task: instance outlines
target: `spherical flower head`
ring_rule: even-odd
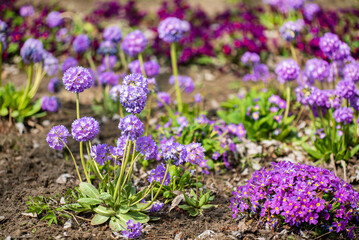
[[[329,94],[329,100],[331,107],[331,108],[336,109],[340,108],[342,105],[342,100],[343,98],[337,94],[338,93],[334,90],[326,90]]]
[[[330,33],[326,33],[320,38],[319,45],[319,46],[321,50],[325,55],[329,57],[338,49],[340,45],[340,41],[338,36],[336,34]]]
[[[63,17],[62,17],[60,12],[56,11],[53,11],[49,13],[46,19],[47,25],[51,28],[57,27],[61,25],[63,22]]]
[[[107,55],[115,55],[117,52],[116,46],[114,42],[110,41],[102,41],[97,51],[98,54]]]
[[[333,113],[333,117],[337,123],[343,123],[345,125],[351,123],[353,120],[353,109],[349,107],[343,107],[336,109]]]
[[[296,35],[297,37],[301,29],[299,27],[296,23],[292,21],[287,21],[289,22],[285,22],[280,28],[279,31],[281,35],[281,37],[285,40],[289,42],[296,39]]]
[[[359,91],[357,90],[356,90],[354,95],[349,99],[350,105],[353,109],[354,108],[355,111],[359,111]]]
[[[84,34],[81,34],[76,37],[72,44],[73,47],[75,52],[80,53],[82,53],[86,51],[89,47],[91,42],[88,36]]]
[[[229,133],[234,135],[238,137],[239,141],[240,140],[246,136],[246,131],[243,124],[241,123],[237,125],[235,124],[231,124],[227,125],[226,129],[228,132]]]
[[[0,20],[0,34],[5,34],[6,35],[8,30],[8,26],[4,21]]]
[[[199,165],[204,159],[205,155],[204,154],[205,150],[200,143],[191,143],[187,145],[186,146],[187,155],[185,161],[191,163],[195,165]]]
[[[58,59],[51,54],[44,58],[44,69],[46,72],[48,76],[53,76],[57,74],[59,70],[59,63]]]
[[[66,90],[70,91],[74,93],[80,93],[89,88],[92,86],[94,81],[93,76],[87,69],[79,66],[80,67],[72,67],[67,70],[64,74],[63,79],[62,79]]]
[[[112,55],[110,56],[107,57],[109,58],[103,57],[101,62],[102,64],[100,65],[105,67],[103,68],[107,70],[107,66],[108,67],[111,69],[113,69],[115,66],[117,62],[117,57]]]
[[[67,29],[68,28],[63,28],[59,29],[56,33],[56,41],[57,41],[61,43],[66,44],[70,42],[71,41],[71,37]]]
[[[99,144],[92,146],[90,150],[90,154],[91,158],[95,160],[99,165],[103,166],[108,159],[108,155],[109,147],[107,144]]]
[[[29,64],[32,60],[33,63],[35,63],[39,62],[43,60],[43,55],[45,51],[43,48],[43,45],[41,41],[36,39],[30,38],[27,40],[26,40],[20,51],[21,56],[25,64]]]
[[[117,85],[119,81],[120,75],[115,74],[113,71],[107,71],[109,72],[104,72],[100,74],[98,78],[100,83],[104,86],[106,85],[110,85],[112,86]]]
[[[130,219],[127,223],[127,230],[122,231],[123,238],[124,237],[130,239],[138,238],[141,234],[142,228],[142,226],[140,222],[135,223],[133,219]]]
[[[123,40],[121,46],[121,48],[125,53],[126,54],[132,57],[134,57],[138,55],[140,53],[144,51],[147,45],[148,40],[143,33],[139,30],[135,30],[127,35]]]
[[[142,122],[134,115],[129,115],[125,117],[120,119],[120,121],[118,127],[122,134],[122,136],[128,137],[130,139],[129,140],[133,141],[137,139],[143,135],[144,131],[144,126]]]
[[[31,16],[35,13],[35,11],[32,5],[28,4],[25,5],[20,8],[20,14],[22,17],[26,17]]]
[[[315,80],[322,82],[326,79],[328,78],[330,71],[330,65],[325,61],[321,59],[314,58],[307,61],[305,66],[304,75],[306,75],[308,77],[309,83],[313,84]]]
[[[168,43],[177,42],[182,38],[183,32],[182,24],[182,20],[179,19],[175,17],[168,17],[160,22],[158,29],[159,38]]]
[[[148,92],[148,79],[143,76],[142,74],[134,73],[129,75],[128,75],[124,77],[123,81],[123,85],[134,86],[142,88],[145,93],[147,94]]]
[[[61,150],[65,147],[64,142],[65,144],[67,143],[67,139],[70,135],[71,136],[68,130],[65,126],[61,125],[59,125],[51,128],[51,129],[47,135],[46,140],[50,147],[56,150],[62,151]]]
[[[76,67],[78,65],[78,61],[74,58],[73,57],[70,57],[66,58],[62,65],[62,68],[61,69],[64,74],[68,69],[72,67]]]
[[[155,61],[148,61],[144,63],[144,67],[146,75],[150,78],[153,77],[157,76],[160,72],[160,65]],[[134,73],[142,74],[141,66],[139,60],[134,60],[136,61],[131,62],[128,66],[131,72]]]
[[[53,112],[57,112],[60,105],[59,100],[54,96],[44,96],[42,99],[41,103],[41,107],[43,111]]]
[[[119,84],[114,86],[110,89],[109,94],[111,99],[116,102],[120,101],[120,95],[121,97],[120,93],[121,87],[122,85]]]
[[[156,143],[151,137],[145,136],[141,136],[143,137],[138,138],[136,142],[136,150],[137,150],[144,156],[145,160],[149,160],[156,159],[158,152],[158,148]]]
[[[171,97],[169,93],[165,92],[160,92],[158,93],[157,94],[157,99],[158,97],[157,104],[159,108],[160,108],[164,106],[163,102],[164,103],[167,105],[170,105],[171,103]]]
[[[141,87],[134,86],[130,85],[122,85],[120,89],[120,101],[123,107],[125,107],[126,111],[130,113],[141,113],[144,108],[146,104],[147,95]]]
[[[241,60],[242,64],[249,66],[254,65],[260,62],[260,58],[258,54],[256,53],[250,52],[246,52],[242,55]]]
[[[200,93],[197,93],[194,97],[195,104],[196,103],[200,103],[202,101],[202,97]]]
[[[178,166],[179,165],[185,162],[187,154],[187,151],[185,146],[181,144],[177,143],[172,140],[168,140],[163,144],[161,144],[160,148],[162,152],[162,156],[166,161],[170,161],[173,160],[173,163]]]
[[[161,164],[157,165],[156,169],[152,169],[150,172],[148,179],[149,183],[156,182],[160,184],[164,181],[164,184],[162,185],[168,186],[168,185],[171,181],[170,173],[168,172],[165,179],[164,178],[166,170],[166,164],[165,166],[162,162]]]
[[[50,80],[48,84],[48,91],[52,93],[58,93],[60,90],[62,86],[62,83],[59,78],[54,78],[50,79]]]
[[[350,80],[356,83],[359,82],[359,63],[355,62],[351,63],[350,63],[345,66],[343,71],[344,79],[346,80]]]
[[[94,118],[85,116],[79,119],[77,119],[73,122],[71,127],[72,129],[72,135],[75,140],[80,142],[84,142],[93,140],[97,135],[99,132],[100,128],[99,124]]]
[[[337,61],[344,60],[350,56],[351,49],[350,48],[347,43],[340,41],[338,49],[337,49],[332,53],[331,57],[332,59]]]
[[[317,90],[317,88],[313,86],[308,85],[304,85],[304,86],[297,87],[295,90],[297,98],[297,101],[304,105],[306,105],[310,104],[310,105],[314,104],[314,100],[313,102],[310,102],[312,94]]]
[[[350,80],[340,80],[336,86],[335,91],[336,89],[336,94],[340,96],[341,97],[348,99],[352,97],[355,93],[355,90],[356,86],[354,82]]]
[[[304,14],[305,18],[309,20],[310,21],[312,21],[317,13],[320,11],[320,6],[318,4],[314,3],[308,3],[304,5]]]
[[[153,204],[150,210],[148,211],[153,212],[157,212],[161,210],[163,208],[164,204],[165,203],[160,202],[157,202],[153,203]]]
[[[189,94],[192,93],[195,88],[194,82],[193,82],[192,78],[188,76],[184,76],[178,75],[178,82],[181,89],[185,91],[185,92]],[[169,84],[174,85],[175,83],[175,78],[173,74],[169,79]]]
[[[278,64],[275,70],[276,75],[277,74],[279,82],[284,83],[288,81],[292,81],[298,78],[300,72],[300,68],[296,61],[295,61],[292,59],[286,59],[288,60],[284,60]]]
[[[121,41],[122,37],[122,32],[120,28],[116,26],[110,26],[105,29],[103,33],[103,38],[107,41],[111,41],[115,43],[119,43]]]

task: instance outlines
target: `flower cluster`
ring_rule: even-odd
[[[277,74],[279,82],[284,83],[288,81],[292,81],[297,79],[300,73],[300,68],[297,63],[297,62],[292,59],[286,59],[288,60],[283,60],[283,61],[279,63],[275,69],[275,73]]]
[[[54,12],[49,13],[46,20],[47,24],[50,28],[58,27],[58,26],[62,25],[63,21],[63,17],[62,17],[60,12],[56,11],[52,11]]]
[[[24,43],[24,44],[21,49],[20,53],[23,60],[26,64],[29,64],[31,62],[36,63],[42,61],[45,50],[43,49],[43,45],[41,41],[36,39],[30,38]]]
[[[99,124],[94,118],[90,117],[83,117],[79,119],[77,119],[72,123],[71,127],[72,135],[75,140],[80,142],[84,142],[92,140],[96,137],[100,130],[100,128]]]
[[[186,146],[187,155],[185,161],[193,164],[198,165],[203,161],[205,156],[204,155],[205,150],[200,143],[191,143],[187,145]]]
[[[59,107],[60,107],[60,103],[58,99],[54,96],[44,96],[41,101],[41,107],[43,111],[56,112],[57,112]]]
[[[148,40],[147,39],[143,33],[139,30],[135,30],[127,35],[123,40],[122,44],[121,45],[121,49],[128,55],[132,57],[134,57],[138,55],[139,53],[143,52],[147,45]]]
[[[356,83],[359,81],[359,63],[355,62],[354,63],[350,63],[345,66],[343,71],[344,79],[352,81]]]
[[[86,51],[90,46],[91,41],[90,41],[89,37],[85,34],[81,34],[76,37],[72,44],[74,51],[78,53],[82,53]]]
[[[324,60],[315,58],[307,61],[306,63],[304,72],[303,77],[308,78],[304,81],[310,84],[314,84],[315,80],[322,82],[326,79],[328,78],[330,71],[329,63]]]
[[[44,59],[44,69],[46,72],[48,76],[53,76],[57,74],[59,70],[59,63],[58,59],[51,54],[48,54]]]
[[[34,6],[27,4],[29,5],[24,5],[20,8],[20,12],[19,12],[22,17],[26,17],[31,16],[35,13],[35,11],[33,7]]]
[[[68,130],[65,126],[61,125],[59,125],[51,128],[51,129],[47,135],[46,140],[50,147],[56,150],[57,150],[61,151],[65,146],[65,145],[67,142],[67,138],[71,136]]]
[[[112,71],[107,71],[109,72],[104,72],[99,75],[98,79],[99,81],[103,86],[108,85],[114,86],[118,84],[120,77],[121,76],[116,74]]]
[[[155,141],[150,137],[146,136],[141,136],[143,137],[139,137],[136,142],[136,148],[144,157],[147,160],[155,159],[157,157],[158,151],[158,147]]]
[[[121,41],[122,37],[122,32],[120,28],[116,26],[110,26],[105,29],[103,33],[103,38],[107,41],[111,41],[115,43],[119,43]]]
[[[56,93],[59,92],[63,84],[62,83],[59,78],[54,78],[50,79],[50,80],[48,84],[48,91],[52,93]]]
[[[116,46],[114,42],[110,41],[102,41],[98,49],[97,50],[98,53],[102,55],[115,55],[117,52]]]
[[[296,226],[317,225],[325,230],[341,232],[349,227],[350,222],[357,213],[359,194],[355,192],[351,185],[338,178],[333,173],[328,170],[317,167],[292,163],[283,161],[278,163],[272,163],[272,167],[255,172],[253,176],[246,185],[238,187],[234,192],[231,201],[231,208],[233,213],[233,217],[236,218],[239,212],[249,212],[264,217],[273,224],[283,221],[292,226]]]
[[[127,117],[121,118],[118,127],[122,134],[122,136],[128,137],[129,139],[133,141],[137,139],[143,135],[144,131],[144,126],[142,122],[134,115],[128,115]]]
[[[160,65],[155,61],[146,61],[148,62],[144,62],[144,69],[147,77],[153,77],[157,76],[160,72]],[[133,73],[142,74],[142,72],[140,62],[139,60],[136,60],[128,64],[128,66],[131,72]]]
[[[90,155],[99,165],[103,166],[108,159],[109,161],[109,156],[108,156],[110,148],[109,147],[107,144],[99,144],[91,147],[90,151]]]
[[[122,231],[122,233],[123,237],[132,239],[137,238],[141,235],[142,227],[141,223],[139,222],[135,223],[133,219],[130,219],[127,223],[127,230]]]
[[[184,76],[178,75],[178,83],[181,89],[185,91],[187,93],[192,93],[195,87],[194,83],[191,77],[187,76]],[[169,79],[169,84],[174,85],[175,83],[175,77],[173,74]]]
[[[163,185],[166,186],[170,184],[171,180],[170,174],[168,171],[166,176],[165,180],[164,177],[166,173],[166,167],[163,163],[158,165],[157,165],[156,169],[152,169],[149,174],[148,180],[150,183],[155,182],[161,184],[163,180]]]
[[[353,120],[353,109],[348,107],[343,107],[335,110],[333,114],[333,117],[337,123],[343,123],[345,125],[351,123]]]
[[[300,20],[295,21],[297,22],[290,21],[286,22],[280,27],[279,31],[281,35],[282,38],[288,42],[293,40],[297,37],[301,30],[303,25],[302,24]]]
[[[88,69],[78,66],[80,67],[72,67],[67,70],[66,71],[63,76],[63,82],[66,90],[70,91],[74,93],[80,93],[89,88],[93,85],[94,80],[92,75]]]
[[[260,56],[256,53],[250,52],[246,52],[242,55],[241,60],[242,64],[250,66],[254,65],[260,62]]]
[[[173,160],[173,162],[175,165],[179,165],[185,162],[186,161],[187,153],[186,147],[183,145],[175,142],[171,139],[163,143],[162,142],[160,148],[162,152],[162,157],[167,161],[169,161]]]
[[[159,38],[168,43],[177,42],[182,38],[183,32],[182,21],[179,19],[175,17],[168,17],[160,22],[158,29]]]
[[[157,104],[159,108],[160,108],[164,106],[164,104],[169,105],[171,104],[171,97],[169,93],[165,92],[158,92],[157,95],[158,101],[157,99]]]
[[[67,57],[63,63],[62,62],[62,67],[61,69],[64,74],[68,69],[72,67],[76,67],[78,65],[78,61],[74,58],[72,57],[68,57],[68,59]]]

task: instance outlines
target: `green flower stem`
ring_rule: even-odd
[[[160,187],[157,191],[154,197],[151,201],[151,202],[146,205],[146,206],[139,210],[137,211],[141,211],[147,208],[153,204],[153,203],[156,199],[162,188],[167,176],[169,170],[170,164],[167,164],[167,166],[165,174],[161,183]]]
[[[2,49],[3,51],[2,47],[3,49],[2,43],[0,40],[0,87],[2,87]]]
[[[138,59],[140,63],[140,65],[141,71],[144,77],[147,78],[146,72],[145,71],[143,58],[142,53],[139,53],[138,58]]]
[[[148,108],[148,112],[146,124],[145,131],[145,136],[148,136],[149,124],[151,117],[151,113],[152,107],[151,109],[152,101],[152,92],[149,93]]]
[[[287,88],[286,86],[287,95],[287,99],[285,112],[284,119],[284,123],[286,126],[287,118],[289,113],[290,103],[291,98],[289,97],[291,97],[291,93],[290,82],[287,82]]]
[[[107,71],[110,71],[109,55],[107,53],[105,56],[105,60]]]
[[[92,70],[96,77],[97,79],[97,72],[96,67],[93,60],[90,52],[87,52],[85,55],[87,59]]]
[[[104,178],[100,172],[99,168],[98,167],[97,163],[91,156],[90,154],[91,144],[89,140],[86,145],[87,151],[90,161],[91,164],[97,177],[102,181]]]
[[[327,135],[327,130],[325,124],[322,110],[321,109],[317,112],[321,115],[320,116],[322,127],[324,130],[325,135]]]
[[[144,199],[146,198],[146,197],[150,192],[151,191],[153,190],[154,180],[147,188],[144,192],[145,192],[141,198],[135,202],[131,204],[130,203],[130,207],[139,203]]]
[[[134,142],[134,145],[132,154],[132,158],[130,168],[128,172],[126,174],[122,184],[120,188],[120,191],[119,192],[121,193],[127,181],[131,175],[132,173],[133,167],[135,163],[138,158],[136,157],[135,159],[134,155],[135,157],[136,142]]]
[[[335,118],[332,117],[332,126],[333,124],[332,129],[332,148],[333,150],[331,151],[335,152],[334,145],[335,147],[336,133],[336,123]]]
[[[354,127],[354,137],[355,135],[354,140],[354,144],[358,143],[357,142],[358,132],[358,122],[357,124],[358,116],[358,112],[355,112],[354,117],[355,124]]]
[[[83,142],[80,142],[80,155],[81,161],[83,168],[87,181],[87,182],[91,184],[91,182],[87,169],[87,167],[84,161],[83,152]]]
[[[299,113],[296,120],[293,124],[293,126],[296,126],[300,119],[304,110],[304,106],[302,105]]]
[[[183,110],[182,102],[181,93],[178,80],[178,72],[177,65],[176,50],[176,46],[174,42],[172,43],[171,44],[171,56],[172,68],[173,74],[175,78],[176,96],[178,108],[178,110],[181,114]]]
[[[76,93],[76,105],[77,119],[80,119],[80,115],[79,104],[79,93]]]
[[[195,171],[196,169],[196,196],[199,196],[199,190],[198,183],[199,185],[198,176],[198,172],[196,167]]]
[[[128,69],[128,65],[127,62],[126,57],[122,49],[120,47],[119,53],[121,62],[123,66],[125,74],[126,72],[127,74]]]
[[[316,130],[316,125],[315,122],[316,124],[314,114],[312,108],[310,108],[310,116],[312,120],[315,132]]]
[[[69,152],[73,160],[77,174],[78,174],[78,179],[79,177],[80,182],[82,182],[82,179],[77,165],[74,157],[72,152],[69,148],[67,144],[59,137],[59,138],[62,142]]]
[[[119,101],[118,103],[119,111],[121,118],[124,118],[124,115],[121,102]]]
[[[42,80],[45,76],[46,75],[46,71],[43,71],[43,69],[41,63],[40,63],[36,69],[36,71],[34,85],[30,91],[29,94],[30,99],[32,99],[35,95],[40,85]]]
[[[89,175],[87,171],[87,167],[84,161],[83,150],[83,142],[80,142],[79,145],[80,155],[81,161],[83,168],[83,170],[85,174],[87,181],[87,182],[91,184],[91,179],[90,181]],[[80,119],[79,101],[79,93],[76,93],[76,105],[77,119]]]
[[[24,92],[19,106],[19,110],[22,110],[23,108],[23,106],[26,100],[29,93],[32,82],[33,74],[33,69],[34,65],[33,62],[30,62],[30,64],[28,68],[28,81]]]
[[[120,195],[120,194],[119,190],[121,181],[122,178],[126,167],[129,156],[130,155],[129,152],[131,148],[131,141],[128,139],[127,138],[125,149],[124,157],[122,158],[126,160],[122,163],[120,171],[120,175],[117,181],[114,194],[114,199],[116,202],[120,202],[116,200],[119,199],[117,200],[121,199],[118,197],[116,197]]]
[[[290,46],[291,54],[294,60],[299,64],[297,58],[294,46],[290,43]]]

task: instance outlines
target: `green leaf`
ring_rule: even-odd
[[[204,205],[200,208],[205,209],[209,209],[215,207],[216,208],[219,206],[217,205],[207,204],[205,205]]]
[[[103,200],[95,198],[80,198],[82,199],[78,199],[77,202],[81,204],[92,205],[97,205],[103,203]]]
[[[0,111],[0,116],[7,116],[8,114],[9,113],[7,108],[1,108]]]
[[[183,194],[185,199],[188,204],[194,207],[197,207],[198,206],[198,202],[193,200],[187,196],[185,192]]]
[[[109,216],[99,215],[101,214],[97,214],[92,218],[91,223],[91,225],[99,225],[104,223],[110,218]]]
[[[126,230],[127,226],[126,222],[124,222],[119,219],[115,217],[111,217],[109,227],[110,225],[111,230],[115,232],[117,232],[121,231]]]
[[[103,206],[99,206],[93,209],[96,213],[97,213],[102,215],[112,217],[110,216],[115,216],[116,214],[116,212],[114,210],[107,208]]]
[[[353,148],[350,153],[350,157],[353,157],[359,150],[359,144]]]
[[[105,201],[108,201],[113,202],[113,198],[112,195],[106,192],[104,192],[100,194],[99,198]]]
[[[100,195],[97,189],[92,185],[86,182],[81,182],[79,185],[79,190],[85,195],[91,198],[98,198]]]
[[[304,143],[302,144],[302,148],[312,156],[317,159],[319,159],[323,158],[323,154],[309,146],[308,144]]]
[[[130,211],[130,212],[122,214],[122,213],[116,215],[116,217],[122,221],[127,222],[129,221],[127,220],[133,219],[135,223],[136,222],[145,223],[149,221],[151,219],[145,214],[140,212],[136,212]]]
[[[184,210],[188,211],[194,207],[187,205],[178,205],[178,207]]]

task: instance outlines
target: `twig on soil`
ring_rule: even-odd
[[[76,222],[79,227],[80,225],[75,216],[71,213],[65,210],[62,210],[73,217]]]
[[[323,237],[324,236],[325,236],[331,233],[332,232],[328,232],[314,239],[315,240]]]
[[[344,160],[341,160],[341,164],[343,168],[344,176],[344,181],[348,182],[347,181],[346,166],[346,165]]]
[[[337,172],[335,164],[334,156],[333,152],[330,156],[331,162],[331,164],[334,170],[335,176],[337,176]]]

